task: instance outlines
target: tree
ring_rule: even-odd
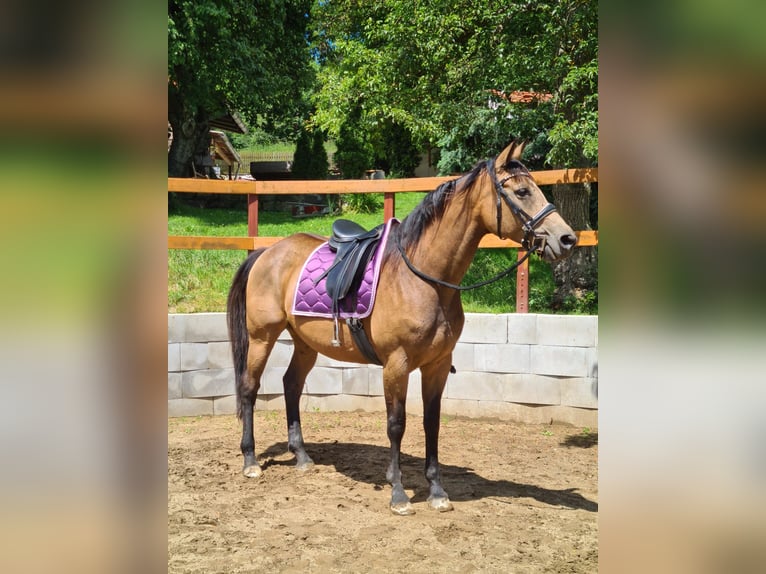
[[[366,132],[368,141],[386,140],[385,127],[394,124],[408,131],[415,146],[436,145],[440,150],[439,172],[446,173],[465,171],[479,160],[493,155],[513,138],[530,141],[524,157],[531,167],[583,167],[598,164],[598,69],[597,4],[595,0],[517,0],[498,4],[490,0],[456,0],[452,2],[405,0],[362,4],[354,0],[323,0],[314,6],[313,44],[320,64],[313,122],[335,138],[353,115],[356,129]],[[587,252],[578,248],[578,257],[555,270],[561,301],[578,292],[569,287],[575,284],[595,288],[595,257],[579,258]],[[591,205],[588,186],[572,190],[553,189],[561,213],[578,229],[588,229],[587,222],[578,216]],[[552,95],[529,103],[515,103],[502,96],[520,90]]]
[[[310,167],[311,179],[316,179],[321,180],[326,179],[329,171],[329,162],[327,153],[324,145],[325,141],[324,135],[319,129],[315,129],[312,136],[311,143],[311,154]]]
[[[373,150],[366,131],[361,129],[357,119],[353,117],[349,117],[340,128],[336,141],[335,162],[342,174],[343,179],[360,179],[364,176],[365,170],[370,169],[373,163]]]
[[[168,156],[168,173],[172,176],[190,176],[193,156],[206,151],[210,119],[237,110],[250,125],[258,125],[305,112],[302,91],[309,86],[312,75],[306,35],[311,0],[170,0],[168,4],[168,119],[173,129],[174,137]]]
[[[300,180],[307,180],[312,179],[311,168],[312,155],[311,144],[311,137],[306,129],[302,129],[299,134],[293,158],[293,162],[291,172],[293,179]]]

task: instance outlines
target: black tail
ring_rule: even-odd
[[[247,366],[247,357],[249,345],[249,337],[246,324],[247,317],[246,308],[246,297],[248,277],[252,266],[265,249],[260,249],[251,253],[235,273],[227,300],[227,323],[232,352],[235,375],[235,382],[237,401],[237,417],[242,419],[241,393]]]

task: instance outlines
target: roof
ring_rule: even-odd
[[[238,153],[233,147],[225,133],[221,131],[210,130],[211,142],[214,148],[214,157],[221,160],[228,165],[237,164],[241,164],[242,160]]]
[[[209,120],[209,125],[211,129],[214,128],[231,132],[244,134],[248,132],[247,128],[236,112],[228,112],[230,113]]]
[[[541,102],[545,102],[549,101],[553,98],[552,94],[547,93],[528,91],[513,91],[507,94],[505,92],[498,90],[492,89],[488,91],[493,95],[507,100],[512,103],[530,103],[534,101]]]

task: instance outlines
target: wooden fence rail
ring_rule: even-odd
[[[221,180],[174,178],[168,178],[168,192],[185,193],[230,194],[248,195],[248,237],[168,236],[168,249],[251,250],[272,245],[283,237],[258,237],[258,215],[259,195],[384,193],[384,221],[395,216],[395,193],[430,191],[454,177],[425,177],[419,178],[364,180],[321,180],[303,181],[299,180],[283,181]],[[598,182],[598,168],[582,168],[531,172],[538,185]],[[523,313],[528,311],[528,264],[526,260],[517,270],[517,312]],[[503,240],[489,233],[482,240],[479,248],[521,248],[520,244],[510,240]],[[598,245],[598,231],[577,231],[578,247]],[[519,259],[525,253],[519,249]]]

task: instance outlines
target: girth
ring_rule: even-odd
[[[356,304],[356,296],[368,263],[373,256],[382,236],[385,224],[380,225],[368,231],[353,221],[340,219],[333,222],[332,235],[328,242],[330,249],[336,253],[334,260],[324,273],[314,280],[315,285],[326,276],[326,290],[332,302],[332,312],[335,323],[335,335],[332,343],[335,347],[340,345],[338,334],[338,322],[341,302],[350,304],[347,308],[353,308]],[[346,322],[358,347],[367,359],[377,364],[382,364],[374,351],[359,319],[347,319]]]

